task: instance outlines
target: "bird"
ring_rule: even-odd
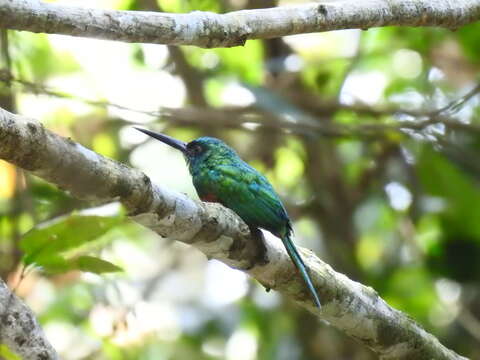
[[[213,137],[201,137],[187,143],[181,141],[164,134],[155,132],[147,129],[135,127],[135,129],[170,146],[182,152],[187,163],[193,184],[199,197],[202,201],[219,203],[232,210],[253,230],[263,229],[280,238],[290,258],[302,277],[309,291],[316,306],[320,309],[321,303],[305,264],[295,245],[292,240],[293,230],[291,221],[283,204],[274,189],[265,176],[241,159],[234,149],[221,140]]]

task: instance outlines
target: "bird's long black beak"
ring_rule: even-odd
[[[134,127],[135,129],[148,135],[164,143],[185,153],[187,149],[186,148],[186,143],[166,135],[148,130],[136,127]]]

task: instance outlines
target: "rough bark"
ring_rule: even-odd
[[[35,359],[36,360],[53,360],[58,359],[58,355],[46,339],[44,334],[35,317],[31,310],[16,296],[12,293],[4,282],[0,278],[0,344],[5,344],[12,351],[25,360]]]
[[[117,40],[128,42],[151,43],[174,45],[194,45],[207,48],[243,45],[247,39],[265,39],[297,34],[344,29],[366,29],[383,26],[436,26],[455,30],[463,25],[479,20],[480,16],[480,0],[346,0],[318,2],[293,6],[237,11],[224,14],[197,11],[187,14],[175,14],[151,12],[105,10],[46,3],[35,0],[0,0],[0,27],[10,29]]]
[[[432,335],[428,333],[406,315],[388,306],[373,289],[348,279],[345,275],[338,273],[308,250],[300,249],[311,272],[313,281],[318,290],[323,303],[321,311],[315,307],[308,292],[280,242],[266,242],[268,263],[258,261],[259,249],[258,242],[251,235],[246,225],[234,213],[220,205],[199,202],[151,183],[148,177],[139,171],[103,157],[73,141],[51,133],[35,120],[15,115],[3,110],[0,114],[0,158],[7,160],[53,183],[77,197],[84,199],[104,201],[119,199],[129,211],[131,219],[153,230],[162,236],[188,243],[202,251],[207,257],[219,260],[232,267],[245,271],[267,287],[277,290],[296,303],[371,348],[383,359],[465,359],[445,347]]]

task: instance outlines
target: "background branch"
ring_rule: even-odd
[[[247,227],[234,213],[218,204],[200,203],[182,195],[152,184],[147,176],[139,171],[103,157],[70,140],[51,133],[35,120],[15,115],[3,110],[0,114],[0,157],[26,169],[68,191],[78,198],[101,201],[118,199],[124,204],[133,220],[153,230],[162,236],[188,243],[202,251],[207,257],[217,259],[232,267],[245,271],[265,286],[279,291],[297,303],[374,350],[384,359],[463,359],[458,355],[442,346],[435,337],[426,332],[412,320],[400,312],[388,306],[372,288],[366,287],[338,273],[307,250],[301,248],[323,302],[323,310],[316,309],[282,246],[277,242],[267,241],[268,264],[263,265],[257,264],[258,242],[252,239]]]
[[[411,130],[415,132],[421,132],[433,125],[441,124],[449,129],[466,131],[472,133],[480,133],[480,126],[477,124],[459,121],[444,114],[458,109],[478,94],[480,90],[480,84],[476,86],[464,95],[453,100],[444,107],[433,110],[406,110],[399,107],[386,107],[378,108],[361,104],[345,105],[337,101],[327,100],[303,93],[301,98],[297,95],[288,93],[288,100],[292,100],[295,104],[313,113],[315,121],[303,121],[299,119],[295,122],[287,121],[277,114],[259,108],[254,105],[243,107],[236,106],[210,107],[199,105],[187,106],[180,108],[170,108],[164,107],[155,111],[135,109],[112,102],[93,100],[51,89],[44,85],[15,78],[5,71],[0,71],[0,83],[21,85],[23,91],[35,94],[41,94],[56,98],[73,100],[93,106],[104,108],[110,107],[169,120],[178,125],[189,126],[201,125],[213,128],[221,126],[225,128],[245,128],[244,124],[257,124],[274,131],[281,131],[288,130],[298,134],[309,134],[313,132],[323,136],[344,138],[355,137],[383,137],[392,132],[400,132],[404,134],[404,130]],[[377,117],[386,116],[407,115],[413,117],[413,120],[390,123],[367,122],[357,125],[339,124],[323,121],[339,110],[350,111]]]
[[[458,0],[454,2],[447,0],[397,0],[393,1],[373,0],[352,2],[348,0],[332,2],[305,4],[296,6],[236,11],[225,14],[198,11],[187,14],[174,14],[150,12],[105,10],[60,5],[28,0],[2,1],[0,5],[0,27],[11,29],[107,39],[143,43],[156,43],[174,45],[194,45],[207,48],[243,45],[247,39],[264,39],[304,33],[344,29],[365,29],[382,26],[437,26],[453,29],[478,20],[480,15],[480,0]]]

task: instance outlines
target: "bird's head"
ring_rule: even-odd
[[[214,157],[237,156],[235,151],[222,141],[216,138],[210,137],[201,137],[187,143],[181,141],[166,135],[148,130],[139,128],[134,128],[180,151],[183,153],[188,163],[195,165],[207,159]]]

